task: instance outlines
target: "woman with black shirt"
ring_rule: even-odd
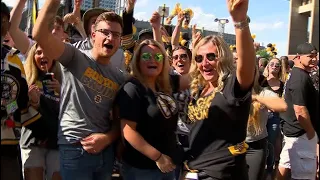
[[[201,40],[195,48],[193,52],[193,65],[191,69],[192,76],[191,91],[192,100],[189,105],[188,118],[193,122],[189,140],[190,148],[186,153],[185,169],[189,172],[184,177],[196,176],[200,179],[213,180],[219,179],[228,180],[248,180],[248,171],[245,157],[245,153],[248,146],[245,142],[248,117],[251,103],[251,89],[253,84],[255,67],[255,52],[249,27],[249,19],[247,16],[248,4],[248,0],[242,0],[233,5],[233,1],[228,1],[228,6],[231,17],[235,23],[236,43],[236,47],[238,55],[237,66],[236,70],[233,61],[233,56],[228,46],[222,38],[217,36],[208,36]]]
[[[177,126],[178,108],[177,104],[171,96],[172,92],[169,80],[169,64],[165,49],[157,42],[153,40],[144,40],[137,48],[133,57],[132,66],[132,76],[120,89],[116,98],[115,104],[119,110],[119,117],[121,121],[122,136],[124,141],[124,151],[122,157],[123,164],[121,169],[124,180],[165,180],[174,180],[174,172],[175,164],[180,163],[179,158],[180,153],[176,142],[175,131]]]
[[[286,72],[282,65],[281,60],[277,58],[272,58],[269,62],[266,67],[263,74],[264,77],[260,79],[261,83],[261,87],[266,88],[270,90],[276,95],[279,97],[283,97],[282,96],[284,85],[283,79],[284,81],[286,77]],[[275,157],[277,156],[279,157],[281,147],[278,144],[280,137],[280,116],[278,112],[275,112],[269,109],[268,114],[268,119],[267,126],[269,146],[268,150],[269,150],[267,161],[267,164],[268,176],[271,176],[273,172],[273,167],[275,163]]]
[[[45,179],[52,180],[60,180],[61,178],[59,174],[60,167],[59,162],[59,153],[57,143],[58,124],[59,106],[60,81],[61,71],[59,63],[48,58],[44,53],[41,47],[36,44],[31,47],[24,66],[26,75],[27,82],[29,87],[29,94],[30,104],[40,112],[42,116],[33,128],[22,127],[20,143],[22,162],[25,180],[41,180]],[[54,73],[49,76],[48,72]]]

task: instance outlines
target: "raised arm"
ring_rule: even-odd
[[[30,47],[30,42],[28,37],[27,36],[19,27],[22,17],[23,9],[25,5],[26,1],[27,0],[17,0],[17,2],[16,4],[11,11],[10,14],[11,20],[10,18],[11,25],[9,29],[9,32],[15,44],[16,49],[18,49],[21,53],[26,54],[28,51]]]
[[[84,28],[83,23],[81,20],[81,16],[80,7],[82,3],[82,0],[74,0],[74,4],[73,12],[71,13],[66,14],[63,19],[64,23],[67,24],[72,24],[77,30],[84,39],[88,37],[87,36]]]
[[[129,52],[133,53],[134,49],[135,41],[134,39],[132,26],[133,22],[133,18],[134,8],[136,0],[128,0],[126,8],[123,13],[123,26],[124,24],[121,44],[124,50],[128,50]]]
[[[160,27],[161,29],[161,23],[160,25],[161,18],[160,14],[158,12],[154,12],[152,15],[151,20],[150,18],[150,23],[152,27],[153,32],[154,40],[158,42],[164,46],[162,39],[161,32]]]
[[[236,45],[237,52],[238,56],[237,65],[236,76],[242,90],[248,90],[251,86],[253,84],[255,67],[255,52],[248,22],[248,17],[247,15],[249,0],[241,0],[235,1],[237,2],[232,4],[233,0],[227,0],[228,6],[229,11],[233,21],[235,23]]]
[[[172,35],[172,42],[171,40],[172,48],[173,49],[178,46],[179,46],[179,41],[180,35],[182,24],[183,21],[185,16],[184,17],[183,13],[179,13],[178,16],[177,23]]]
[[[50,29],[52,29],[54,19],[57,13],[60,4],[60,0],[46,0],[40,12],[36,22],[33,28],[33,37],[42,48],[47,56],[53,59],[57,59],[63,54],[65,47],[64,43],[59,39],[53,36]]]

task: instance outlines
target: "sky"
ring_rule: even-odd
[[[287,54],[289,10],[289,0],[250,0],[249,5],[248,16],[250,16],[251,21],[250,25],[251,33],[256,35],[255,41],[260,43],[265,46],[269,43],[276,44],[279,56]],[[176,3],[180,3],[182,8],[183,9],[190,8],[194,11],[194,16],[191,21],[190,25],[196,24],[200,30],[203,26],[205,30],[218,31],[218,23],[213,21],[216,18],[227,18],[231,21],[225,26],[225,32],[227,33],[234,34],[234,28],[229,13],[227,9],[226,0],[153,0],[137,0],[134,12],[134,17],[138,20],[149,20],[153,12],[158,10],[158,7],[164,4],[168,7],[170,12],[174,7]],[[13,6],[17,0],[1,0],[9,6]],[[39,9],[43,4],[44,0],[39,0]],[[174,19],[173,23],[177,22]]]

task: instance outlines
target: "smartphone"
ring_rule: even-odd
[[[50,72],[46,73],[44,78],[42,82],[43,88],[44,95],[45,94],[54,95],[54,91],[53,90],[49,90],[47,87],[48,82],[53,81],[54,75],[54,73],[48,73]]]

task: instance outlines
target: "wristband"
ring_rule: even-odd
[[[156,160],[153,160],[156,162],[161,158],[162,154],[161,152],[160,155]]]
[[[243,30],[244,28],[248,27],[250,22],[250,19],[247,15],[247,19],[245,21],[239,22],[234,22],[234,27],[237,29]]]

